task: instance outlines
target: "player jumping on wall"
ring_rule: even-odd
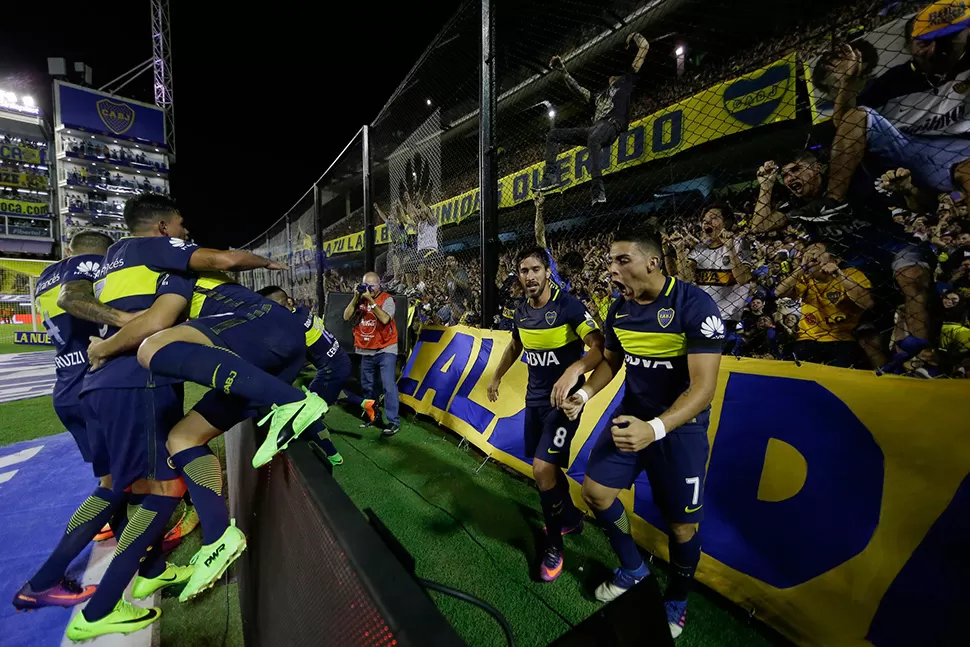
[[[317,370],[317,374],[308,387],[310,392],[317,393],[330,407],[337,402],[343,389],[351,374],[351,360],[336,338],[325,329],[322,321],[303,306],[297,306],[294,310],[295,316],[301,321],[305,331],[306,357]],[[316,441],[328,456],[328,460],[335,466],[343,464],[343,459],[330,439],[326,426],[318,432]],[[376,418],[376,402],[371,399],[365,399],[346,391],[344,401],[363,410],[372,423]],[[258,291],[259,294],[285,306],[290,299],[285,291],[277,286],[268,286]]]
[[[93,372],[108,358],[132,353],[137,347],[137,361],[156,376],[178,378],[213,387],[171,431],[166,446],[176,468],[183,476],[201,517],[204,545],[192,560],[196,567],[180,598],[184,601],[211,587],[246,547],[245,536],[230,522],[222,493],[221,466],[207,445],[208,441],[258,412],[269,412],[259,423],[269,422],[269,433],[252,460],[255,468],[266,464],[305,431],[320,431],[327,405],[318,395],[302,392],[291,384],[302,369],[305,359],[304,329],[290,311],[237,284],[216,270],[283,269],[280,265],[247,252],[204,249],[184,241],[185,230],[176,204],[168,197],[144,194],[126,202],[125,218],[133,237],[119,242],[119,246],[147,238],[162,238],[149,263],[170,272],[203,272],[190,278],[192,287],[187,297],[181,293],[162,296],[145,312],[107,340],[93,342],[88,350]],[[180,319],[188,308],[190,322],[169,329]],[[186,280],[184,275],[171,274],[171,281]]]
[[[660,241],[654,233],[635,228],[617,233],[610,251],[610,274],[621,295],[611,306],[605,322],[605,356],[586,383],[563,406],[568,417],[576,419],[586,402],[610,383],[626,363],[625,394],[618,409],[611,413],[612,426],[601,433],[589,455],[582,496],[602,525],[621,564],[611,580],[596,588],[597,600],[610,602],[650,574],[631,536],[629,519],[617,495],[631,486],[641,471],[646,471],[653,497],[668,527],[670,561],[673,571],[665,598],[665,608],[672,636],[676,638],[683,630],[686,618],[687,597],[701,554],[701,539],[697,526],[703,517],[703,498],[708,446],[707,428],[717,380],[724,327],[714,300],[700,288],[664,275]]]
[[[627,48],[634,41],[638,50],[631,66],[621,74],[610,76],[607,88],[594,95],[587,89],[579,85],[566,69],[560,56],[551,57],[550,68],[562,74],[569,88],[595,109],[592,126],[577,128],[554,128],[547,134],[545,168],[540,190],[555,189],[563,183],[556,169],[558,156],[562,145],[585,145],[589,148],[588,169],[592,179],[591,200],[593,204],[606,202],[605,188],[601,179],[602,169],[601,153],[603,148],[608,148],[628,126],[630,115],[630,102],[637,80],[637,76],[649,50],[649,42],[640,33],[634,33],[627,37]]]
[[[563,471],[570,461],[570,445],[579,425],[578,416],[571,420],[562,412],[563,403],[584,383],[585,375],[601,362],[604,340],[593,319],[580,302],[552,282],[545,249],[537,247],[523,251],[517,258],[518,279],[527,297],[515,310],[511,338],[487,391],[491,402],[498,401],[501,381],[509,369],[522,357],[523,348],[528,366],[529,380],[525,399],[526,411],[524,435],[526,456],[533,456],[533,471],[539,491],[546,528],[547,545],[539,567],[540,577],[548,583],[558,578],[563,568],[563,535],[582,531],[583,517],[570,498],[568,480]],[[589,349],[584,356],[584,343]]]

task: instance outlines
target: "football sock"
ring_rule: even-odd
[[[665,597],[672,600],[686,600],[694,579],[696,570],[701,554],[701,537],[698,530],[688,542],[682,543],[677,543],[673,534],[669,534],[669,549],[671,569],[671,575]]]
[[[582,515],[571,499],[569,488],[568,478],[561,468],[557,473],[557,479],[555,488],[558,492],[563,502],[563,515],[562,519],[564,524],[574,524],[578,522]]]
[[[185,493],[184,493],[182,498],[186,505],[190,507],[194,505],[192,501],[191,494],[187,489]]]
[[[252,408],[270,407],[274,404],[282,405],[303,400],[305,396],[300,390],[261,370],[227,349],[188,342],[172,342],[158,350],[151,359],[150,370],[164,376],[179,378],[216,389],[228,395],[238,396],[248,401]]]
[[[207,545],[217,540],[225,531],[229,525],[229,514],[223,495],[223,486],[222,469],[219,461],[206,444],[184,450],[171,456],[171,460],[177,470],[182,474],[199,516],[203,537],[203,544]]]
[[[132,495],[125,493],[124,498],[120,501],[108,522],[116,539],[120,537],[127,522],[127,503]]]
[[[545,522],[548,545],[562,550],[563,546],[562,534],[563,520],[563,513],[564,503],[561,497],[561,492],[560,488],[554,486],[551,490],[539,490],[541,505]]]
[[[319,439],[316,441],[323,451],[329,456],[333,456],[339,453],[339,452],[329,437],[325,439]]]
[[[73,514],[63,535],[49,557],[34,576],[30,580],[31,587],[36,591],[46,590],[60,582],[72,560],[76,558],[101,530],[124,500],[124,493],[98,487],[79,507]]]
[[[630,526],[628,517],[622,504],[619,499],[615,499],[610,507],[603,511],[594,511],[596,517],[600,522],[613,548],[619,559],[622,568],[629,571],[637,571],[644,563],[642,558],[630,533]]]
[[[111,561],[94,594],[83,611],[84,617],[90,622],[98,621],[110,613],[121,598],[127,585],[138,570],[142,559],[147,559],[150,552],[161,552],[155,545],[162,535],[166,525],[181,499],[177,497],[168,497],[156,495],[146,495],[140,506],[134,509],[121,536]]]
[[[352,406],[357,407],[362,409],[363,407],[364,398],[352,393],[344,391],[344,395],[343,400]]]

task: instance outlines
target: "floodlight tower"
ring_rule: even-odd
[[[175,155],[174,100],[171,56],[170,23],[169,0],[151,0],[152,42],[153,46],[154,99],[156,105],[164,109],[168,144],[171,154]]]

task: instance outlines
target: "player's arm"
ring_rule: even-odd
[[[98,300],[94,295],[92,282],[84,280],[73,280],[62,284],[58,295],[57,304],[62,310],[75,317],[103,325],[108,325],[121,328],[135,316],[106,305]]]
[[[598,330],[592,330],[584,338],[584,342],[588,349],[584,356],[568,367],[561,378],[554,385],[551,395],[551,405],[562,409],[569,397],[569,393],[583,375],[596,369],[602,361],[605,341],[603,334]]]
[[[498,401],[500,384],[505,375],[522,355],[523,347],[520,339],[514,330],[512,338],[503,354],[499,364],[488,387],[488,397],[491,402]]]
[[[195,271],[245,271],[257,269],[286,270],[287,266],[244,250],[219,250],[208,248],[197,248],[193,252],[188,264],[188,269]]]
[[[645,37],[638,33],[634,33],[627,37],[627,46],[629,47],[631,41],[635,43],[638,48],[637,53],[631,66],[633,73],[639,73],[649,50],[649,43]]]
[[[686,390],[678,397],[668,410],[657,417],[662,422],[668,434],[693,419],[705,410],[712,402],[716,388],[721,356],[719,352],[710,353],[695,353],[689,354],[687,359],[690,384]]]
[[[753,233],[763,233],[785,227],[788,223],[787,217],[783,214],[774,210],[772,204],[772,197],[779,171],[777,164],[773,161],[768,161],[759,168],[757,175],[759,186],[759,192],[754,211],[747,228]]]
[[[150,308],[144,311],[123,327],[115,334],[104,340],[93,337],[88,350],[88,355],[92,370],[96,370],[108,359],[117,355],[134,350],[146,339],[156,333],[171,327],[178,321],[188,304],[188,300],[181,294],[170,293],[158,296]]]

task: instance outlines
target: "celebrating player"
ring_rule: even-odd
[[[266,464],[304,431],[319,431],[327,405],[317,394],[305,394],[291,384],[305,365],[304,329],[291,312],[239,285],[215,270],[282,269],[278,264],[246,252],[205,249],[186,242],[182,217],[172,199],[154,194],[143,194],[125,203],[125,218],[133,237],[121,241],[110,249],[121,255],[126,246],[151,247],[146,264],[172,272],[202,271],[202,275],[191,277],[188,294],[183,290],[160,297],[143,313],[107,340],[93,342],[88,351],[93,370],[107,359],[106,367],[123,358],[134,358],[155,377],[182,379],[213,387],[171,431],[166,446],[174,466],[184,478],[200,516],[204,544],[192,561],[197,566],[179,598],[186,601],[212,586],[246,547],[245,536],[230,522],[223,497],[220,462],[207,446],[208,441],[259,411],[270,411],[259,424],[270,422],[269,433],[252,460],[255,468]],[[171,329],[187,308],[191,321]],[[186,280],[182,276],[171,274],[170,282]]]
[[[297,306],[293,312],[305,327],[306,357],[318,372],[308,387],[310,391],[317,394],[330,406],[337,402],[344,386],[351,374],[351,361],[335,337],[324,328],[322,321],[303,306]],[[343,459],[330,439],[328,431],[325,426],[317,435],[317,441],[328,456],[328,460],[335,466],[343,464]],[[376,402],[347,392],[344,399],[351,404],[360,407],[372,423],[376,418]],[[290,298],[282,288],[277,286],[268,286],[258,291],[257,293],[282,305],[286,306]]]
[[[98,324],[122,326],[134,316],[103,304],[92,294],[95,275],[103,261],[104,253],[114,241],[107,235],[92,231],[81,231],[74,235],[70,243],[68,258],[45,268],[38,281],[36,304],[55,349],[56,380],[53,392],[53,406],[58,417],[73,437],[84,461],[91,464],[100,485],[75,514],[59,544],[42,568],[15,595],[13,603],[18,610],[34,609],[46,606],[72,606],[85,601],[95,593],[95,586],[80,587],[76,582],[63,578],[66,568],[102,527],[94,525],[95,518],[103,521],[103,527],[111,517],[111,503],[118,499],[111,491],[109,456],[102,446],[96,454],[89,441],[87,427],[78,398],[87,365],[86,349],[89,337],[97,333]],[[82,511],[102,510],[90,520]]]
[[[676,638],[683,630],[686,617],[687,595],[701,554],[701,539],[696,527],[703,517],[703,496],[708,446],[707,432],[710,405],[716,386],[724,327],[714,300],[700,288],[663,275],[661,243],[652,232],[634,229],[618,233],[611,248],[610,273],[621,295],[611,306],[605,322],[605,356],[588,380],[563,406],[569,418],[576,419],[587,400],[608,385],[626,362],[625,393],[619,408],[611,414],[612,426],[601,433],[590,453],[583,488],[584,499],[603,526],[621,563],[612,580],[597,587],[595,594],[600,601],[610,602],[650,574],[631,536],[629,520],[617,496],[621,489],[629,488],[642,470],[646,471],[654,500],[668,526],[670,561],[674,572],[667,590],[665,606],[671,633]]]
[[[533,458],[533,471],[540,493],[540,498],[546,525],[547,544],[539,570],[543,581],[552,582],[560,576],[563,565],[563,535],[581,531],[584,518],[571,502],[567,478],[562,469],[569,464],[571,441],[579,425],[578,416],[568,420],[561,408],[571,393],[583,384],[585,374],[598,365],[602,358],[603,338],[591,316],[580,302],[553,283],[545,248],[537,247],[523,251],[517,258],[518,279],[527,297],[515,310],[511,342],[506,349],[488,390],[488,397],[493,402],[497,401],[502,378],[525,351],[529,370],[529,379],[526,397],[525,452]],[[584,355],[584,343],[591,349]]]

